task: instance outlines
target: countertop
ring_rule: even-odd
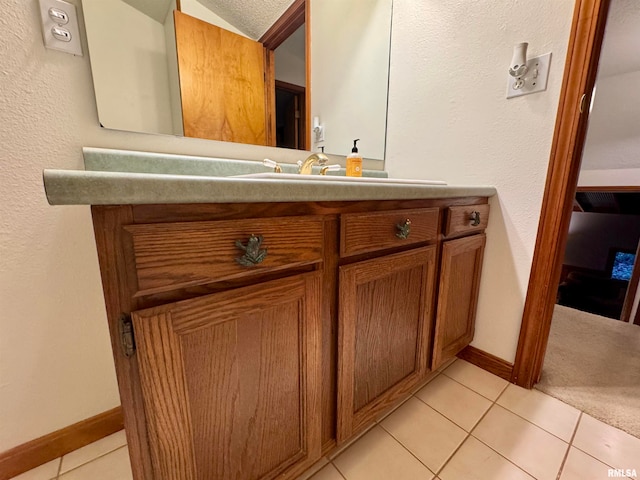
[[[43,173],[44,187],[50,205],[111,205],[134,204],[211,203],[240,203],[384,200],[450,198],[473,196],[489,197],[497,194],[494,186],[383,184],[355,184],[339,180],[340,171],[335,181],[291,180],[234,177],[228,176],[269,171],[260,163],[235,160],[217,159],[84,148],[85,170],[66,170],[46,169]],[[365,176],[387,177],[386,172],[366,171]],[[297,167],[283,164],[285,171],[291,171]]]

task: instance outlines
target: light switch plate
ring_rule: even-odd
[[[524,86],[519,89],[513,89],[518,79],[513,77],[507,73],[508,78],[507,93],[507,99],[539,92],[545,91],[547,86],[551,56],[551,52],[547,54],[528,59],[527,62],[528,72],[521,78],[524,82]]]
[[[62,0],[39,0],[40,5],[43,39],[46,47],[79,56],[83,56],[77,14],[75,5]],[[53,17],[48,14],[51,8],[64,12],[68,18],[68,23],[62,24],[55,21]],[[69,42],[57,39],[51,31],[55,28],[60,28],[68,31],[70,38]]]

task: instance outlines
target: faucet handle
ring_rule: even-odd
[[[334,165],[330,165],[322,166],[320,172],[321,175],[326,175],[326,172],[331,171],[337,171],[341,169],[341,165],[339,164],[332,164]]]
[[[267,167],[269,168],[273,168],[275,173],[282,173],[282,169],[278,163],[270,159],[266,158],[265,158],[262,163]]]

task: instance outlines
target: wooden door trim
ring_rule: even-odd
[[[258,41],[264,45],[268,50],[274,50],[279,46],[301,26],[305,23],[305,16],[307,0],[295,0],[285,12],[280,17],[262,36]]]
[[[609,5],[609,0],[576,0],[561,92],[539,225],[517,351],[511,381],[529,389],[539,380],[549,335],[554,304],[578,179],[586,132],[588,112],[581,113],[581,106],[589,105],[596,75]]]
[[[306,135],[307,128],[306,99],[306,87],[301,86],[279,80],[275,80],[274,90],[276,89],[289,92],[297,96],[297,99],[300,103],[300,109],[299,127],[300,131],[298,137],[298,143],[296,148],[300,150],[305,150],[308,145]],[[275,113],[273,117],[274,124],[273,128],[275,132]],[[275,133],[274,134],[274,140],[275,138]]]
[[[279,46],[301,26],[306,23],[305,34],[305,95],[303,123],[305,148],[310,146],[310,110],[310,0],[295,0],[281,16],[262,36],[258,41],[263,44],[265,49],[266,94],[267,114],[267,145],[276,146],[275,91],[275,49]]]

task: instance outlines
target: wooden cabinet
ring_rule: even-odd
[[[426,379],[430,371],[471,342],[488,210],[485,197],[460,199],[441,199],[265,204],[133,205],[92,207],[109,326],[135,480],[291,479],[371,424]]]
[[[340,267],[340,277],[338,371],[338,443],[348,439],[373,420],[379,414],[412,389],[429,372],[429,357],[436,258],[436,246],[430,246]]]
[[[138,360],[151,450],[156,478],[182,480],[266,479],[273,478],[294,467],[298,473],[321,457],[320,434],[321,343],[320,338],[320,274],[301,275],[134,312],[132,316],[136,336]]]
[[[436,369],[447,360],[452,358],[472,341],[474,333],[475,317],[485,242],[486,238],[485,234],[479,234],[444,242],[442,248],[438,303],[433,352],[432,369]]]

